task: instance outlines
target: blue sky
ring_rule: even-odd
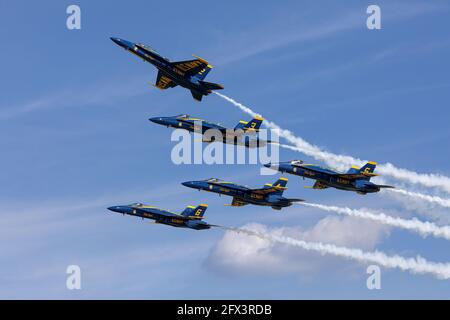
[[[172,228],[110,213],[105,207],[138,201],[177,211],[189,204],[209,203],[206,220],[216,224],[240,226],[257,222],[270,228],[289,227],[314,234],[314,240],[338,239],[349,246],[413,256],[419,254],[433,261],[450,261],[446,240],[423,238],[409,232],[334,216],[309,208],[291,207],[280,212],[258,207],[232,208],[223,206],[231,199],[195,192],[179,184],[184,181],[213,177],[224,178],[256,187],[275,180],[277,176],[259,176],[260,165],[203,165],[177,166],[171,163],[171,130],[150,123],[147,118],[184,113],[232,126],[249,116],[213,94],[197,104],[186,90],[178,88],[162,91],[153,88],[156,70],[117,47],[108,37],[115,36],[147,44],[172,60],[184,60],[195,54],[207,59],[215,66],[206,80],[225,85],[223,93],[249,106],[271,120],[325,149],[417,171],[450,175],[448,142],[450,47],[448,12],[450,8],[445,1],[376,1],[382,11],[382,30],[370,32],[366,27],[366,1],[345,1],[345,6],[334,1],[286,1],[282,4],[271,1],[214,3],[203,1],[164,4],[160,2],[60,1],[3,1],[0,5],[2,46],[0,111],[1,189],[0,231],[0,298],[148,298],[152,299],[217,298],[450,298],[448,281],[382,268],[382,290],[366,289],[366,265],[280,246],[252,254],[262,263],[238,263],[220,249],[230,244],[221,229],[200,232]],[[378,194],[364,197],[334,190],[317,191],[303,188],[312,182],[290,177],[286,195],[319,203],[383,209],[404,216],[420,216],[419,210],[407,210],[400,200]],[[82,290],[67,291],[65,270],[70,263],[82,267]],[[71,31],[66,28],[66,6],[77,3],[81,8],[82,30]],[[281,158],[314,161],[301,154],[281,149]]]

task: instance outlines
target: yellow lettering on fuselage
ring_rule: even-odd
[[[350,181],[345,179],[339,178],[336,179],[337,183],[349,185],[347,184],[350,184]]]
[[[310,176],[315,176],[315,173],[311,171],[306,170],[305,169],[304,174]]]

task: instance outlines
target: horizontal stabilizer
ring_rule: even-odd
[[[191,90],[191,93],[194,99],[198,101],[201,101],[203,96],[202,94],[196,92]]]
[[[205,87],[209,90],[220,90],[225,88],[221,85],[216,83],[208,82],[200,80],[199,79],[199,83]]]

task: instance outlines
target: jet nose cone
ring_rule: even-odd
[[[159,124],[163,124],[163,122],[164,122],[162,117],[152,117],[154,118],[150,118],[149,121]]]
[[[188,182],[183,182],[182,185],[188,187],[192,188],[196,188],[200,187],[197,183],[196,185],[196,181],[186,181]]]
[[[134,43],[131,42],[120,38],[113,37],[109,38],[115,43],[121,47],[125,49],[132,50],[130,49],[134,48]]]
[[[122,46],[121,39],[114,37],[110,37],[111,40],[118,45]]]
[[[120,206],[112,206],[110,207],[106,208],[111,211],[121,213]]]
[[[269,163],[263,165],[267,168],[274,169],[280,168],[283,165],[280,163],[273,163],[269,162]]]

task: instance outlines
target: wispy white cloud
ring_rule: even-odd
[[[221,34],[218,38],[219,45],[218,47],[223,55],[216,54],[217,58],[216,63],[223,65],[233,63],[277,49],[287,46],[300,43],[308,43],[325,39],[343,32],[365,28],[365,22],[367,16],[364,5],[353,9],[343,11],[337,10],[333,15],[312,24],[305,16],[296,16],[295,19],[276,19],[273,21],[265,21],[265,31],[262,33],[260,26],[251,26],[246,30],[240,30],[239,35],[233,32],[232,34]],[[433,3],[415,2],[410,2],[406,3],[383,3],[383,20],[388,23],[410,19],[418,16],[448,9],[448,6]],[[292,17],[292,12],[286,12],[285,15]],[[291,20],[295,20],[294,24]],[[266,27],[269,25],[273,27]]]
[[[440,224],[450,224],[450,216],[447,205],[442,206],[438,203],[443,202],[444,205],[448,200],[437,196],[433,196],[421,193],[408,191],[400,189],[394,192],[390,191],[385,191],[380,194],[385,197],[396,201],[400,203],[405,210],[411,212],[429,219],[429,217]]]
[[[124,223],[128,226],[133,222],[142,222],[132,217],[122,217],[107,210],[108,206],[139,201],[153,203],[170,197],[172,210],[181,209],[187,204],[174,200],[179,194],[191,192],[181,187],[178,192],[173,189],[173,182],[168,182],[151,191],[147,190],[116,192],[86,199],[62,199],[39,203],[15,203],[4,201],[0,214],[2,222],[0,226],[0,281],[2,285],[1,298],[58,298],[71,297],[70,292],[64,288],[66,265],[75,263],[81,266],[85,283],[81,296],[86,297],[113,297],[134,296],[139,292],[151,292],[164,282],[163,274],[173,262],[174,271],[181,280],[186,273],[175,270],[180,263],[195,255],[207,251],[201,246],[210,246],[210,243],[185,244],[175,241],[162,244],[151,241],[137,244],[132,242],[125,246],[121,246],[119,241],[114,240],[114,246],[103,246],[102,242],[109,237],[117,237]],[[152,275],[145,285],[137,287],[136,277],[146,268],[152,268]],[[150,225],[144,220],[145,227],[153,234],[166,226]],[[161,297],[162,292],[155,292],[154,298]],[[115,224],[108,224],[112,220],[117,220]],[[93,239],[99,243],[89,244]],[[153,280],[155,274],[161,275]]]
[[[268,246],[273,246],[280,245],[276,251],[280,251],[289,249],[298,250],[298,249],[323,255],[330,255],[367,264],[374,263],[387,268],[394,268],[404,271],[408,271],[413,274],[430,274],[441,280],[450,279],[450,263],[444,262],[435,262],[429,261],[420,256],[412,258],[405,257],[398,255],[389,255],[381,251],[368,251],[357,248],[318,241],[311,241],[303,239],[298,233],[293,235],[287,234],[283,228],[277,229],[270,229],[262,225],[255,224],[245,226],[241,228],[229,228],[229,232],[236,232],[245,236],[241,241],[245,242],[250,238],[254,237],[268,242],[264,243],[259,243],[256,252],[257,254],[263,246],[267,251]],[[257,271],[262,267],[253,265]],[[233,253],[236,257],[239,253],[235,251]],[[259,263],[267,261],[267,257]],[[246,253],[250,251],[248,245]],[[249,261],[248,257],[243,261]],[[362,229],[358,232],[364,232]]]
[[[0,226],[0,251],[2,251],[2,258],[27,254],[32,254],[37,247],[44,248],[52,247],[54,238],[66,235],[66,230],[93,230],[108,217],[104,216],[111,213],[106,208],[112,205],[123,204],[134,202],[145,202],[146,198],[155,201],[190,192],[184,188],[179,188],[177,192],[173,188],[173,181],[152,190],[150,199],[149,198],[150,192],[146,190],[138,191],[134,190],[102,195],[88,199],[61,199],[39,203],[34,202],[29,204],[23,203],[19,206],[4,199],[0,214],[2,222]],[[180,210],[187,204],[180,203]],[[17,244],[13,247],[9,246],[12,242]],[[173,210],[177,208],[167,208]]]
[[[0,110],[0,120],[6,120],[17,117],[26,115],[33,112],[55,108],[70,107],[76,108],[95,105],[107,105],[123,99],[124,100],[128,98],[152,92],[152,87],[147,84],[148,81],[142,77],[135,77],[125,80],[115,81],[107,80],[100,82],[91,83],[79,88],[72,88],[57,90],[56,88],[54,92],[45,94],[30,101],[2,106]]]
[[[263,238],[254,237],[232,232],[226,232],[222,238],[215,245],[208,258],[207,265],[213,269],[222,272],[262,274],[273,275],[291,273],[314,273],[329,267],[329,260],[316,255],[305,252],[300,252],[294,248],[284,246]],[[364,249],[372,249],[390,234],[389,227],[361,219],[357,219],[350,217],[337,217],[329,216],[319,220],[312,228],[304,229],[297,227],[288,227],[278,228],[274,233],[308,241],[330,243],[343,246],[356,247]],[[248,225],[252,229],[261,232],[267,231],[265,227],[257,223]]]
[[[421,221],[415,218],[411,219],[405,219],[398,217],[388,215],[383,212],[376,211],[368,209],[352,209],[348,207],[340,207],[306,202],[298,203],[299,205],[307,206],[320,209],[329,212],[334,212],[340,214],[367,219],[390,226],[396,227],[415,232],[423,236],[427,236],[430,235],[450,240],[450,226],[440,226],[428,221]]]

